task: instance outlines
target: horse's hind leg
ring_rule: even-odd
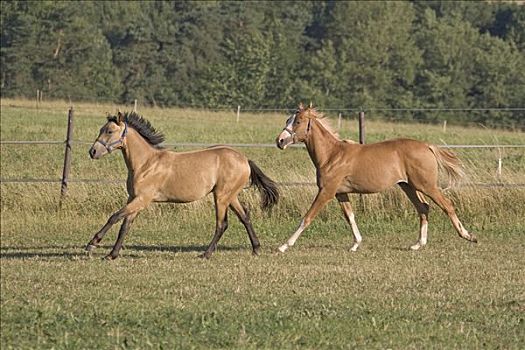
[[[410,247],[413,250],[417,250],[426,245],[427,241],[428,219],[429,210],[429,206],[426,202],[423,196],[412,186],[406,183],[399,183],[399,185],[406,194],[416,209],[419,215],[420,219],[420,231],[419,238],[418,242]]]
[[[252,247],[254,255],[258,255],[260,248],[260,244],[252,225],[250,219],[249,212],[247,208],[243,207],[238,198],[236,197],[229,206],[235,212],[239,219],[244,225],[249,237]]]
[[[472,242],[476,243],[477,239],[475,235],[467,231],[462,224],[456,215],[454,207],[451,201],[441,193],[440,189],[436,187],[432,189],[424,192],[427,195],[448,215],[454,227],[458,233],[460,237]]]
[[[343,212],[344,217],[347,222],[351,227],[353,233],[354,239],[354,243],[351,249],[352,252],[356,252],[362,240],[362,238],[358,228],[355,220],[355,216],[353,212],[352,207],[349,201],[348,194],[337,194],[336,197],[340,204],[340,206]]]
[[[214,197],[216,213],[216,227],[214,235],[207,249],[203,254],[199,255],[199,257],[209,259],[213,253],[216,249],[217,244],[226,229],[227,229],[228,225],[227,215],[228,203],[224,199],[226,198],[219,198],[217,194],[214,193]]]

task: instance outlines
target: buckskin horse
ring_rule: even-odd
[[[356,251],[362,240],[349,199],[348,194],[353,193],[367,194],[380,192],[398,184],[406,194],[417,210],[420,220],[419,240],[410,249],[417,250],[426,245],[427,237],[429,206],[423,194],[429,197],[447,214],[460,237],[472,242],[477,242],[476,237],[465,229],[457,217],[453,204],[442,192],[438,186],[438,168],[443,169],[449,177],[449,186],[458,181],[464,174],[459,159],[451,152],[430,144],[410,139],[397,139],[371,144],[362,145],[349,140],[340,140],[321,113],[311,106],[305,108],[301,103],[295,113],[289,117],[283,130],[276,139],[277,146],[283,150],[290,144],[304,142],[313,163],[316,168],[318,192],[312,204],[295,232],[279,249],[282,253],[293,246],[303,231],[308,227],[319,212],[334,196],[339,202],[346,220],[350,224],[355,241],[350,251]]]
[[[211,242],[201,257],[209,258],[215,250],[218,242],[228,226],[227,215],[228,207],[232,209],[244,226],[248,234],[254,254],[259,254],[260,244],[251,223],[248,210],[240,203],[238,195],[249,181],[260,191],[262,197],[261,204],[262,209],[269,209],[278,202],[279,194],[276,184],[269,178],[250,160],[236,150],[223,146],[216,146],[201,150],[182,152],[173,152],[159,146],[164,140],[164,136],[152,127],[149,121],[134,112],[123,114],[119,111],[117,116],[108,117],[89,153],[92,159],[97,159],[117,149],[121,149],[128,170],[127,185],[128,201],[125,206],[110,216],[107,222],[94,236],[85,249],[91,252],[100,242],[112,225],[123,219],[117,240],[111,252],[104,258],[113,259],[118,257],[124,238],[137,214],[153,202],[163,202],[184,203],[196,201],[213,192],[216,215],[216,230]]]

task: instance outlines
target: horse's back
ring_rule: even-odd
[[[249,178],[250,170],[247,157],[240,152],[230,147],[221,145],[217,145],[212,147],[192,152],[191,157],[197,162],[210,162],[209,166],[210,170],[216,172],[216,179],[218,183],[222,181],[242,181],[246,182]]]
[[[421,182],[423,177],[428,176],[434,181],[437,173],[437,163],[427,143],[411,139],[392,139],[367,145],[344,143],[346,162],[342,163],[348,165],[344,171],[348,173],[346,187],[354,192],[367,193],[380,192],[399,182],[409,182],[413,179],[417,182]]]
[[[411,139],[393,139],[395,140],[385,141],[386,145],[391,147],[396,150],[396,154],[400,164],[406,177],[406,181],[414,185],[418,188],[425,188],[437,183],[438,177],[438,164],[435,156],[430,147],[431,145],[422,141]]]
[[[369,145],[378,153],[382,153],[390,157],[399,161],[399,163],[404,165],[407,169],[416,167],[433,168],[437,165],[435,158],[430,148],[430,144],[419,140],[404,138],[400,138],[396,139],[388,140]]]
[[[201,198],[211,192],[225,187],[228,183],[242,186],[249,181],[250,170],[247,158],[239,152],[228,147],[216,147],[199,150],[182,152],[165,151],[161,154],[156,163],[154,172],[160,187],[163,195],[158,201],[190,202]]]
[[[236,150],[227,146],[213,146],[204,150],[202,150],[216,155],[218,161],[216,171],[217,176],[216,181],[215,192],[236,192],[244,187],[248,183],[250,176],[250,168],[247,157],[243,154]]]

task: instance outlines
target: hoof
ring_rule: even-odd
[[[284,253],[288,248],[288,244],[284,243],[286,244],[284,244],[277,249],[282,253]]]
[[[101,259],[111,261],[116,259],[119,256],[114,256],[111,254],[106,255],[104,258]]]
[[[255,256],[259,256],[260,254],[260,248],[255,248],[254,250],[253,248],[252,255]]]
[[[92,244],[88,244],[85,249],[88,252],[90,252],[97,248],[97,246]]]
[[[410,250],[415,251],[419,250],[422,246],[421,247],[420,243],[417,243],[415,244],[411,246],[410,245]]]
[[[211,254],[207,254],[205,251],[205,253],[199,254],[198,257],[199,258],[208,260],[209,258],[210,260]]]
[[[471,235],[470,241],[473,243],[478,243],[477,237],[473,234],[471,232],[470,237]]]
[[[359,246],[358,244],[354,244],[351,248],[350,251],[353,252],[357,252],[357,251],[359,247]]]

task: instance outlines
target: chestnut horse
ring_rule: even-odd
[[[260,191],[262,198],[261,205],[263,209],[270,209],[279,200],[279,193],[276,184],[270,179],[250,160],[240,153],[228,147],[217,146],[202,150],[183,152],[172,152],[159,146],[164,140],[164,136],[153,128],[147,120],[133,112],[125,115],[119,112],[117,116],[110,117],[101,129],[98,137],[89,151],[91,158],[97,159],[117,149],[121,149],[128,169],[127,187],[128,203],[112,215],[106,223],[87,245],[86,250],[91,251],[98,245],[110,227],[120,220],[124,219],[115,244],[111,252],[105,259],[114,259],[118,257],[124,238],[137,214],[153,202],[164,202],[183,203],[192,202],[202,198],[208,194],[213,193],[216,212],[216,230],[211,242],[201,257],[209,258],[215,250],[218,242],[228,226],[227,215],[228,206],[236,214],[245,227],[252,245],[253,254],[259,254],[260,244],[251,223],[248,211],[239,201],[238,195],[249,181]]]
[[[381,192],[397,184],[401,187],[415,207],[420,217],[419,241],[410,248],[416,250],[427,244],[427,235],[429,206],[423,195],[430,197],[449,217],[460,237],[472,242],[477,242],[476,237],[465,229],[456,215],[454,206],[438,187],[438,168],[444,169],[449,176],[451,185],[462,177],[463,173],[459,159],[451,152],[417,140],[399,139],[364,145],[347,140],[341,140],[331,129],[326,120],[311,106],[306,108],[301,104],[296,112],[287,121],[285,127],[276,140],[277,146],[283,150],[292,143],[304,142],[312,161],[316,168],[318,192],[313,203],[301,222],[297,230],[279,249],[282,253],[293,245],[301,234],[310,224],[319,212],[332,198],[336,197],[339,202],[346,220],[351,226],[354,238],[354,243],[350,251],[356,251],[362,240],[349,200],[348,193],[359,193],[364,194]]]

